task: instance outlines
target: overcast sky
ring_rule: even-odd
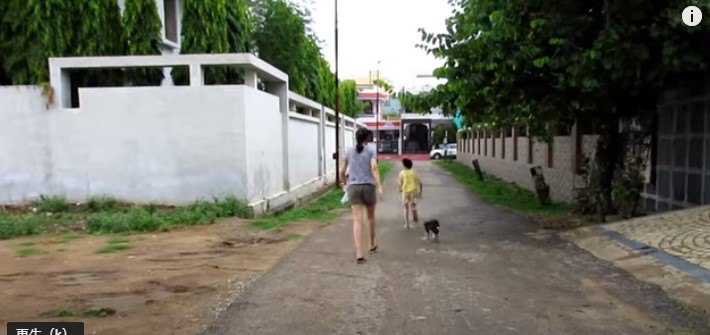
[[[443,62],[415,47],[420,41],[421,34],[416,31],[421,27],[433,32],[445,32],[445,19],[450,16],[451,10],[446,0],[339,0],[339,66],[341,78],[366,77],[369,70],[377,70],[377,60],[382,60],[380,67],[381,76],[390,79],[397,88],[419,86],[436,81],[416,79],[418,74],[429,74]],[[314,0],[310,7],[313,18],[312,27],[319,39],[323,40],[323,52],[334,70],[334,8],[335,0]]]

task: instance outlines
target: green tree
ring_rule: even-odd
[[[121,20],[121,13],[117,1],[109,0],[86,0],[66,2],[71,3],[69,12],[61,14],[70,20],[73,32],[70,47],[70,53],[62,56],[107,56],[124,55],[126,46],[123,37],[123,32]],[[78,88],[83,87],[116,86],[123,86],[123,73],[121,69],[88,69],[72,71],[71,76],[72,89],[71,94],[73,107],[78,105]]]
[[[5,23],[7,18],[5,18],[8,8],[8,2],[2,1],[4,2],[0,2],[0,85],[6,85],[10,84],[10,79],[8,75],[7,75],[3,66],[5,62],[4,60],[6,56],[3,49],[3,45],[2,41],[5,41],[10,35],[9,26]]]
[[[230,26],[227,21],[227,0],[183,0],[181,54],[206,54],[226,53],[230,52],[230,36],[228,30]],[[204,80],[206,84],[226,83],[228,75],[226,69],[218,67],[209,67],[204,69]],[[189,80],[187,68],[177,68],[172,70],[174,81],[178,84],[187,84]]]
[[[315,59],[307,59],[313,55],[313,46],[306,33],[306,25],[303,19],[299,14],[297,9],[284,0],[263,0],[254,4],[257,18],[255,41],[259,57],[289,75],[289,85],[291,90],[297,93],[311,98],[310,91],[307,74],[309,68],[312,72],[316,68]]]
[[[227,28],[228,50],[232,53],[241,53],[253,51],[253,41],[252,36],[254,27],[250,13],[248,4],[246,0],[227,0],[226,14]]]
[[[48,68],[47,59],[51,57],[75,56],[120,55],[125,50],[121,32],[120,10],[116,1],[108,0],[65,1],[61,0],[5,0],[3,4],[2,27],[0,31],[0,51],[3,55],[2,66],[8,82],[12,84],[37,84],[48,81]],[[71,77],[76,86],[115,84],[120,76],[120,71],[76,71]]]
[[[162,41],[162,24],[158,12],[157,6],[155,0],[126,0],[123,16],[123,35],[126,42],[126,54],[131,55],[157,55],[161,54],[161,50],[160,46]],[[155,85],[160,84],[164,76],[161,69],[156,68],[154,69],[132,69],[126,71],[126,78],[129,83],[135,85]]]
[[[382,78],[374,81],[374,84],[378,86],[383,90],[390,95],[394,95],[394,86],[386,79]]]
[[[438,145],[443,144],[446,138],[446,143],[456,143],[456,139],[457,129],[452,123],[451,125],[438,125],[434,126],[433,131],[433,135],[432,139],[434,145]]]
[[[549,136],[553,130],[566,127],[576,120],[591,127],[599,136],[594,164],[594,188],[600,201],[597,211],[601,218],[609,211],[614,171],[622,167],[626,135],[617,125],[636,121],[644,130],[650,130],[650,120],[654,119],[661,90],[673,77],[686,71],[706,68],[705,60],[710,59],[707,45],[709,26],[705,23],[690,29],[681,22],[679,14],[687,2],[679,0],[662,2],[594,0],[560,2],[549,0],[451,0],[456,9],[447,22],[447,32],[435,35],[422,30],[422,38],[427,51],[446,60],[445,66],[435,71],[436,76],[448,79],[447,85],[434,91],[443,101],[460,107],[471,122],[485,122],[496,127],[518,125],[528,125],[536,136]],[[708,12],[708,5],[703,5],[703,10]]]
[[[74,30],[72,19],[73,6],[69,2],[58,0],[8,0],[0,2],[3,9],[0,24],[0,51],[6,84],[22,85],[35,84],[48,81],[48,65],[47,58],[74,54],[72,47]]]
[[[343,114],[353,117],[357,117],[362,111],[364,107],[362,102],[357,99],[358,94],[356,81],[351,80],[340,81],[340,93],[341,107],[340,109]]]

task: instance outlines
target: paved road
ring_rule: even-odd
[[[484,203],[466,190],[442,170],[427,162],[416,162],[426,188],[421,206],[423,218],[438,218],[442,223],[442,235],[438,244],[421,241],[421,231],[403,229],[396,188],[395,170],[385,184],[386,197],[377,212],[380,251],[364,265],[355,265],[348,214],[339,222],[314,233],[286,259],[256,282],[245,294],[237,298],[207,334],[632,334],[669,334],[671,328],[684,334],[709,334],[706,322],[690,315],[657,287],[639,282],[629,275],[550,234],[535,231],[535,226],[519,216]]]

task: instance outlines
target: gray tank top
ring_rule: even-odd
[[[374,149],[370,146],[366,146],[361,153],[358,153],[355,146],[349,149],[346,153],[345,158],[349,175],[348,180],[348,184],[353,185],[370,184],[375,186],[375,181],[371,170],[370,161],[376,157]]]

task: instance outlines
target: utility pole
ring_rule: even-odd
[[[340,141],[339,137],[340,127],[340,121],[339,117],[340,107],[339,80],[338,48],[338,39],[339,35],[338,30],[338,0],[335,0],[335,84],[335,124],[336,122],[335,140],[336,146],[334,159],[336,160],[336,184],[339,188],[340,182]]]
[[[378,60],[378,64],[376,84],[376,155],[377,156],[379,161],[379,150],[380,140],[379,125],[380,119],[379,115],[380,95],[379,87],[380,83],[379,82],[380,78],[379,67],[380,62]]]

